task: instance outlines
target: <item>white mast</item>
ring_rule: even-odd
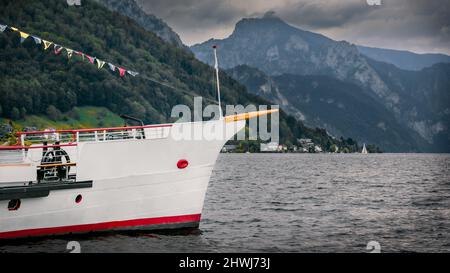
[[[219,78],[219,69],[218,64],[217,53],[216,51],[217,47],[215,44],[213,47],[214,51],[215,63],[216,76],[217,90],[218,97],[219,113],[219,119],[222,119],[223,117],[221,105],[220,87]]]

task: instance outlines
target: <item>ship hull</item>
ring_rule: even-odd
[[[209,139],[194,137],[190,139],[180,139],[171,135],[154,139],[141,139],[79,143],[77,147],[67,147],[68,154],[77,160],[77,181],[92,181],[92,187],[84,188],[53,190],[45,197],[21,199],[20,206],[17,210],[7,210],[9,200],[0,200],[0,238],[12,238],[112,230],[147,230],[198,227],[209,181],[217,157],[224,143],[245,126],[245,121],[228,122],[218,121],[174,124],[170,129],[180,131],[183,135],[187,132],[194,133],[204,129],[204,125],[224,124],[223,131],[217,133],[222,135]],[[180,160],[184,160],[189,164],[183,168],[177,165]]]
[[[191,228],[198,228],[200,223],[200,214],[193,214],[195,215],[172,216],[162,217],[156,218],[138,219],[119,221],[89,224],[66,226],[52,227],[21,230],[13,231],[2,233],[0,239],[8,239],[34,237],[61,236],[72,234],[83,234],[95,232],[129,231],[150,231],[169,230]]]

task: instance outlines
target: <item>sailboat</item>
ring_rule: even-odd
[[[365,143],[364,142],[363,147],[361,153],[362,154],[368,154],[368,151],[367,151]]]
[[[18,143],[13,146],[0,146],[0,235],[0,239],[112,230],[146,230],[199,227],[205,196],[212,171],[219,153],[224,144],[246,125],[246,120],[279,111],[276,109],[224,116],[221,111],[219,78],[216,48],[214,48],[218,102],[220,114],[218,119],[206,121],[105,128],[17,132]],[[180,138],[179,135],[196,135],[196,132],[204,132],[205,127],[220,128],[212,133],[213,137],[200,139]]]

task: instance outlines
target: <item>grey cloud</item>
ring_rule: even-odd
[[[315,28],[320,28],[337,27],[342,26],[350,22],[363,18],[374,10],[369,8],[364,4],[359,1],[312,1],[310,2],[299,2],[290,7],[282,7],[278,12],[282,17],[294,24]]]
[[[229,24],[233,22],[233,19],[243,15],[238,6],[232,4],[227,1],[195,0],[173,0],[169,1],[159,0],[136,0],[147,11],[165,20],[174,22],[179,27],[184,28],[206,24]],[[208,28],[208,25],[203,26]]]
[[[175,0],[171,1],[157,0],[135,0],[148,12],[154,14],[168,23],[180,36],[184,43],[190,45],[198,42],[202,42],[213,37],[222,38],[232,31],[235,23],[241,18],[247,15],[238,8],[240,7],[226,1],[196,0]]]
[[[278,16],[294,26],[308,30],[319,32],[337,40],[347,40],[351,42],[372,46],[411,50],[421,52],[443,52],[449,54],[450,30],[450,0],[382,0],[382,6],[368,6],[365,0],[318,0],[314,1],[304,0],[198,0],[136,0],[148,11],[163,19],[178,33],[185,43],[192,44],[205,41],[211,38],[224,38],[231,34],[236,22],[242,18],[260,16],[270,10],[275,11]]]

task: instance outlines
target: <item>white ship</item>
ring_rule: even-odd
[[[222,146],[240,130],[245,127],[246,119],[272,113],[275,109],[221,117],[216,120],[197,122],[105,128],[24,132],[18,132],[19,143],[15,146],[0,146],[1,163],[0,168],[0,238],[10,238],[111,230],[127,230],[140,229],[145,230],[190,227],[198,227],[202,212],[204,200],[212,170]],[[212,127],[217,128],[209,139],[182,138],[178,136],[201,134]]]

